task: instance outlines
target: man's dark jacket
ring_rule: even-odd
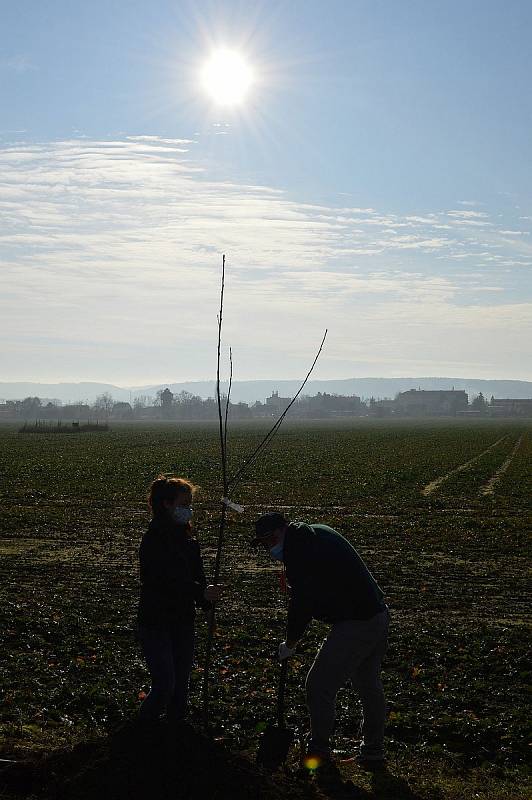
[[[356,550],[345,538],[328,526],[317,524],[292,523],[288,526],[285,536],[283,556],[290,593],[287,628],[287,641],[296,641],[301,637],[312,618],[331,623],[347,620],[367,620],[385,609],[383,593]]]
[[[198,542],[190,536],[188,526],[177,524],[166,516],[153,519],[143,537],[139,552],[141,589],[138,613],[138,625],[160,628],[170,627],[176,624],[194,622],[196,604],[207,610],[212,606],[204,598],[204,592],[207,585]]]

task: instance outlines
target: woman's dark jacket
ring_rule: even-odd
[[[207,584],[198,542],[189,535],[188,526],[177,524],[166,515],[161,518],[153,518],[142,540],[139,552],[141,589],[138,616],[139,625],[160,628],[164,628],[181,623],[193,622],[195,615],[195,605],[207,610],[212,606],[203,596]]]

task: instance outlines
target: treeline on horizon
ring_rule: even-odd
[[[175,395],[167,390],[157,392],[156,398],[144,396],[135,397],[132,402],[115,401],[109,393],[100,394],[93,403],[84,402],[65,404],[52,400],[43,400],[38,397],[28,397],[22,400],[7,401],[0,409],[3,417],[28,420],[34,419],[51,420],[74,419],[161,420],[195,419],[200,420],[216,420],[218,416],[217,401],[213,398],[204,399],[185,390]],[[301,397],[292,408],[295,416],[319,415],[321,411],[324,416],[333,412],[356,416],[368,414],[368,405],[357,396],[343,396],[319,393],[313,397]],[[291,400],[274,396],[264,403],[257,401],[251,405],[244,402],[229,403],[229,412],[234,419],[269,418],[283,411]],[[227,399],[224,395],[224,406]]]
[[[84,402],[63,404],[55,400],[43,400],[38,397],[27,397],[22,400],[9,400],[0,406],[0,419],[29,420],[94,420],[108,421],[191,420],[216,420],[218,416],[217,401],[213,398],[203,399],[184,390],[175,395],[166,389],[158,391],[156,397],[142,396],[135,397],[132,402],[115,401],[109,393],[98,395],[94,403]],[[364,400],[355,395],[348,396],[318,392],[312,396],[301,396],[292,407],[290,413],[295,418],[320,418],[362,416],[388,416],[401,394],[397,395],[395,401],[383,401],[372,398]],[[251,404],[229,402],[229,412],[232,419],[239,420],[272,418],[283,412],[292,398],[283,398],[274,393],[264,403],[257,401]],[[489,411],[490,403],[480,394],[469,404],[464,391],[456,392],[461,402],[450,407],[435,406],[425,409],[425,415],[455,414],[459,408],[481,413]],[[393,413],[398,416],[409,416],[405,409],[396,407]],[[228,399],[224,395],[223,403]]]

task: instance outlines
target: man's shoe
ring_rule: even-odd
[[[314,772],[316,784],[325,791],[330,790],[334,790],[335,796],[340,796],[337,794],[340,790],[345,791],[345,787],[343,777],[335,761],[330,757],[326,758],[322,758],[318,766]]]

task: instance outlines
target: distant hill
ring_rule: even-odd
[[[59,383],[49,384],[33,382],[0,382],[0,399],[6,400],[23,399],[30,396],[35,396],[48,399],[58,399],[65,403],[83,401],[94,402],[97,396],[107,392],[112,395],[115,400],[123,400],[128,401],[130,395],[129,390],[110,384],[90,382],[72,383]]]
[[[305,394],[314,395],[320,392],[344,395],[357,395],[363,398],[392,398],[399,392],[413,388],[430,389],[464,389],[471,399],[481,392],[489,400],[492,395],[498,398],[532,398],[532,381],[475,379],[444,377],[419,377],[375,378],[374,377],[330,380],[310,380],[305,388]],[[130,387],[119,387],[112,384],[92,382],[47,384],[30,382],[0,382],[0,400],[22,399],[29,396],[60,400],[64,403],[83,401],[93,402],[99,394],[108,393],[116,400],[127,401],[139,395],[154,397],[158,389],[167,387],[175,394],[186,391],[204,398],[213,397],[215,392],[215,381],[193,381],[187,382]],[[292,397],[300,386],[299,380],[264,380],[234,381],[232,389],[232,399],[236,402],[252,403],[258,400],[263,401],[275,390],[283,397]],[[227,390],[227,384],[223,384],[223,389]]]

